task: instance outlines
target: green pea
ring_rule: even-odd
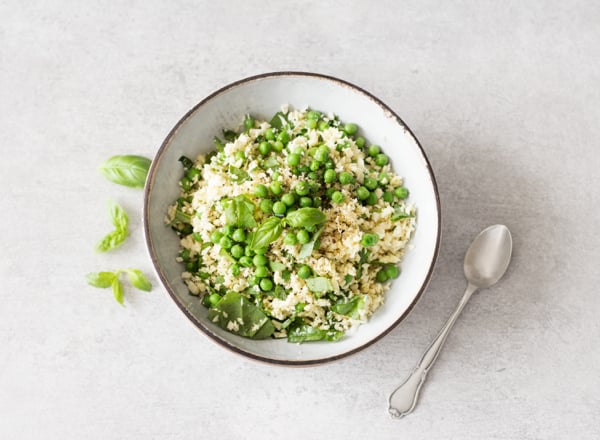
[[[299,243],[304,244],[309,242],[310,240],[310,235],[305,229],[301,230],[297,233],[297,239]]]
[[[237,228],[232,235],[233,240],[237,242],[242,242],[246,240],[246,232],[243,230],[245,229]]]
[[[333,194],[336,190],[336,188],[335,187],[331,187],[326,190],[326,195],[330,200]]]
[[[255,249],[255,254],[258,255],[265,255],[268,249],[267,247],[263,247]]]
[[[307,195],[310,191],[310,187],[309,186],[306,182],[302,181],[301,181],[295,186],[295,191],[298,195],[303,196]]]
[[[262,255],[255,255],[252,261],[255,266],[266,266],[268,261],[267,260],[266,256]]]
[[[378,198],[375,192],[371,192],[366,200],[366,204],[370,206],[372,206],[376,204],[378,200]]]
[[[369,197],[370,193],[370,192],[366,187],[362,186],[361,186],[356,190],[357,198],[360,200],[365,200]]]
[[[316,161],[322,162],[326,162],[329,157],[329,148],[325,145],[321,145],[317,150],[314,157]]]
[[[278,172],[273,172],[272,176],[272,180],[274,181],[278,181],[280,176],[280,173]]]
[[[389,191],[385,191],[382,196],[382,197],[385,202],[392,203],[394,199],[394,195],[393,192]]]
[[[264,198],[268,197],[269,193],[267,188],[265,185],[261,184],[260,184],[256,186],[254,192],[255,195],[260,198]]]
[[[230,252],[232,257],[236,259],[238,259],[244,256],[244,249],[241,245],[237,244],[236,244],[232,246]]]
[[[346,134],[351,135],[355,134],[358,130],[358,128],[357,124],[351,123],[347,123],[344,125],[344,129],[343,129]]]
[[[229,237],[232,235],[235,229],[235,227],[231,225],[227,225],[222,228],[222,230],[223,234]]]
[[[221,247],[225,249],[229,249],[233,246],[233,242],[232,241],[229,237],[225,236],[224,236],[220,239],[219,243]]]
[[[279,195],[282,191],[281,182],[277,181],[273,181],[272,183],[271,181],[270,188],[271,192],[275,195]]]
[[[373,157],[377,157],[380,152],[380,147],[377,145],[370,145],[368,148],[368,152],[369,156]]]
[[[378,241],[380,237],[376,234],[372,233],[365,233],[362,237],[361,241],[361,245],[365,247],[371,247],[375,245]]]
[[[255,254],[254,250],[249,246],[246,246],[244,252],[245,255],[251,257],[253,257]]]
[[[262,278],[260,281],[259,286],[262,291],[270,291],[273,289],[274,285],[273,281],[269,278]]]
[[[244,123],[244,127],[248,130],[254,128],[255,122],[254,118],[252,118],[249,114],[245,116]]]
[[[264,141],[259,144],[259,151],[262,156],[268,155],[269,151],[270,153],[271,147],[269,143],[265,141]]]
[[[331,199],[334,203],[341,204],[344,200],[344,196],[340,191],[336,191],[332,194]]]
[[[269,274],[269,272],[266,266],[260,266],[256,268],[254,275],[259,278],[264,278],[268,276]]]
[[[378,180],[380,184],[380,185],[384,186],[388,185],[390,181],[389,176],[389,174],[384,172],[380,172],[378,176]]]
[[[288,207],[294,205],[295,201],[295,196],[291,193],[285,193],[281,198],[281,202],[282,202]]]
[[[323,120],[319,122],[318,126],[319,130],[323,131],[329,128],[329,123],[327,121]]]
[[[193,180],[200,177],[201,176],[201,172],[199,169],[195,168],[191,168],[187,171],[186,176],[191,180]]]
[[[313,204],[313,200],[309,197],[308,197],[305,196],[300,198],[299,203],[300,207],[311,207]]]
[[[337,176],[335,171],[332,169],[327,169],[324,174],[324,182],[329,184],[333,183],[336,179]]]
[[[385,272],[388,279],[394,279],[398,277],[400,272],[398,267],[394,265],[390,264],[389,264],[385,266]]]
[[[302,279],[306,279],[310,277],[312,273],[312,272],[311,268],[307,265],[303,265],[298,268],[298,272],[297,273],[298,277]]]
[[[233,276],[239,276],[241,272],[241,270],[240,265],[236,263],[231,266],[231,272]],[[243,258],[243,257],[244,256],[240,257]]]
[[[381,153],[375,157],[375,162],[377,165],[382,167],[388,164],[389,160],[388,158],[385,154]]]
[[[281,152],[283,150],[284,146],[284,144],[280,141],[276,141],[271,144],[272,149],[277,152]]]
[[[284,239],[284,244],[292,246],[297,244],[298,241],[297,238],[295,234],[290,232],[291,233],[287,233]]]
[[[313,200],[313,207],[318,208],[322,206],[322,199],[319,197],[315,197]]]
[[[283,131],[277,136],[277,140],[283,143],[284,145],[288,143],[290,139],[290,138],[289,134],[285,131]]]
[[[223,235],[220,231],[215,231],[211,234],[210,238],[211,242],[215,244],[219,243],[219,242]]]
[[[265,130],[265,139],[271,141],[275,140],[275,136],[272,128],[269,128]]]
[[[215,292],[208,297],[208,301],[210,305],[214,307],[221,299],[221,296]]]
[[[311,180],[318,180],[320,175],[319,173],[312,171],[306,175]]]
[[[253,263],[252,257],[251,257],[247,255],[243,255],[239,260],[239,264],[244,267],[252,267]]]
[[[330,159],[324,162],[324,164],[326,169],[334,169],[335,167],[335,166],[334,162]]]
[[[388,279],[388,277],[385,269],[381,269],[376,275],[376,281],[380,283],[383,283],[387,281]]]
[[[271,200],[267,199],[262,199],[259,205],[260,210],[265,213],[270,214],[272,211],[273,206],[273,202]]]
[[[338,179],[341,184],[344,185],[350,184],[354,182],[354,177],[352,173],[346,171],[342,171],[339,175]]]
[[[355,142],[358,148],[363,148],[365,146],[366,142],[364,138],[363,137],[359,137],[357,138],[356,138]]]
[[[313,110],[309,111],[308,110],[306,117],[310,120],[317,120],[321,117],[321,113],[317,111]]]
[[[316,160],[312,160],[309,167],[311,171],[317,171],[320,167],[321,163],[320,162]]]
[[[409,193],[408,189],[404,187],[399,187],[394,190],[394,192],[395,196],[400,199],[405,199],[408,197]]]
[[[364,185],[367,189],[371,190],[375,190],[378,186],[378,184],[377,180],[371,177],[366,177],[364,180]]]
[[[315,129],[316,128],[318,123],[317,120],[312,119],[308,119],[306,122],[306,124],[307,128],[311,129]]]
[[[300,163],[301,159],[300,155],[296,153],[293,153],[288,156],[287,161],[288,165],[292,166],[293,167],[298,166]]]
[[[287,208],[284,202],[278,201],[273,204],[273,213],[277,215],[283,215],[286,213],[287,209]]]
[[[240,160],[243,162],[245,161],[246,157],[244,152],[242,151],[236,151],[235,155],[234,156],[236,163],[239,159]]]

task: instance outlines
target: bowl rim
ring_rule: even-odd
[[[234,353],[250,359],[271,365],[276,365],[292,367],[313,366],[325,364],[345,358],[363,350],[380,340],[394,329],[405,319],[415,306],[423,294],[430,282],[439,253],[441,240],[441,207],[440,196],[436,180],[429,160],[419,140],[408,126],[391,108],[378,98],[363,88],[347,81],[327,74],[299,71],[273,71],[246,77],[228,84],[211,93],[191,108],[175,125],[170,131],[157,151],[150,167],[144,189],[144,197],[142,217],[145,242],[147,251],[151,259],[154,270],[170,297],[196,328],[203,332],[212,341]],[[298,360],[276,359],[251,353],[219,337],[210,331],[194,316],[187,309],[178,298],[165,275],[161,270],[150,234],[149,221],[149,202],[156,170],[161,157],[178,130],[187,120],[191,115],[208,102],[225,92],[235,87],[263,79],[277,77],[309,77],[329,81],[348,88],[365,96],[376,104],[397,121],[412,137],[417,145],[425,162],[427,171],[435,194],[437,217],[437,234],[433,256],[425,278],[419,290],[406,310],[388,327],[376,336],[357,347],[336,355],[304,360]]]

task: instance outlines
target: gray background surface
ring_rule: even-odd
[[[0,439],[109,439],[258,438],[263,434],[276,438],[545,439],[599,439],[600,383],[599,215],[600,5],[593,1],[461,1],[457,2],[277,1],[0,2],[0,213]],[[437,176],[443,207],[443,242],[431,286],[408,318],[386,338],[356,356],[319,368],[289,369],[253,363],[216,347],[189,324],[155,279],[152,293],[127,292],[126,309],[115,304],[109,292],[86,286],[83,276],[86,272],[130,266],[153,272],[143,244],[140,214],[143,193],[106,182],[96,169],[111,154],[153,154],[175,122],[200,99],[225,84],[253,74],[284,69],[322,72],[343,78],[374,93],[401,115],[424,145]],[[455,306],[463,291],[462,258],[472,237],[492,223],[507,223],[514,235],[514,260],[501,284],[471,299],[427,383],[415,414],[395,422],[386,415],[386,396],[402,381]],[[131,214],[131,238],[114,254],[96,255],[92,246],[110,227],[104,203],[111,197],[121,203]]]

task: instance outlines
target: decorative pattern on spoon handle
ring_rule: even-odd
[[[461,312],[471,296],[478,289],[474,285],[469,284],[458,306],[434,340],[428,348],[422,358],[408,378],[390,395],[389,402],[389,412],[393,417],[400,418],[412,412],[416,405],[420,389],[425,381],[427,374],[434,364],[449,333]]]

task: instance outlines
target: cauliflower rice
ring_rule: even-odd
[[[284,108],[269,122],[255,120],[247,115],[240,132],[224,131],[225,141],[215,139],[216,151],[192,160],[182,157],[185,173],[180,182],[181,196],[168,210],[166,221],[180,237],[182,249],[177,259],[186,266],[182,277],[192,295],[197,295],[209,309],[209,320],[231,332],[256,339],[269,337],[286,338],[291,342],[338,339],[351,329],[367,321],[382,303],[393,278],[399,275],[398,267],[416,226],[416,208],[407,201],[408,192],[401,177],[392,172],[387,156],[376,146],[366,144],[355,124],[343,124],[335,116],[307,109],[296,110]]]

